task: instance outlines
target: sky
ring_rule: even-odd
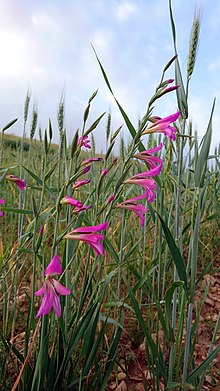
[[[169,16],[168,0],[0,0],[0,129],[13,118],[18,118],[17,123],[7,132],[22,135],[24,103],[27,91],[31,91],[30,111],[36,105],[38,112],[38,125],[44,130],[47,126],[49,117],[52,122],[54,142],[58,142],[57,110],[62,95],[65,100],[65,125],[70,143],[77,128],[81,129],[83,114],[89,98],[97,88],[98,94],[91,105],[90,124],[102,113],[112,111],[112,132],[124,123],[120,113],[107,88],[91,46],[93,45],[107,74],[115,95],[135,126],[144,114],[148,103],[160,79],[163,68],[174,54]],[[220,0],[173,0],[172,4],[177,36],[177,46],[179,58],[185,81],[189,41],[194,15],[199,12],[201,19],[200,39],[195,69],[190,83],[189,96],[189,115],[201,139],[206,130],[213,101],[217,97],[216,108],[213,121],[213,142],[215,146],[220,140],[220,46],[219,42],[220,32]],[[176,94],[173,92],[164,96],[155,106],[154,115],[164,117],[177,111]],[[97,151],[104,150],[107,115],[94,132]],[[167,78],[174,78],[174,66],[167,72]],[[123,134],[126,139],[129,133],[124,124]],[[29,136],[29,127],[26,134]]]

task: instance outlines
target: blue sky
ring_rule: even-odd
[[[60,98],[64,90],[66,112],[65,123],[70,141],[76,129],[81,127],[83,113],[89,96],[98,88],[99,92],[92,106],[91,122],[104,111],[111,109],[113,120],[112,131],[124,123],[108,91],[91,47],[92,42],[106,71],[117,98],[135,125],[144,112],[148,101],[160,79],[162,69],[174,54],[169,17],[168,0],[29,0],[0,0],[0,48],[1,52],[0,71],[0,105],[1,109],[0,128],[17,116],[19,121],[10,131],[22,135],[23,109],[27,88],[31,89],[31,109],[34,103],[38,106],[39,122],[43,130],[51,117],[54,133],[54,142],[58,139],[56,115]],[[201,33],[196,65],[190,86],[190,107],[189,114],[200,137],[205,133],[213,100],[216,95],[217,103],[214,118],[214,142],[220,142],[219,126],[220,122],[219,105],[220,91],[220,4],[219,0],[192,1],[188,0],[173,0],[173,11],[176,24],[178,52],[184,78],[186,67],[190,34],[195,10],[201,10]],[[163,97],[155,107],[154,114],[163,117],[176,111],[176,98],[175,92]],[[104,149],[105,119],[95,132],[98,150]],[[171,78],[175,75],[172,67],[166,77]],[[126,126],[123,135],[127,135]]]

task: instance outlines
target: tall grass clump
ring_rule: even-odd
[[[33,105],[29,137],[27,133],[31,95],[27,93],[24,110],[23,136],[21,141],[3,134],[16,120],[11,121],[1,131],[0,204],[0,259],[1,283],[0,386],[2,390],[92,390],[125,389],[126,385],[120,374],[121,370],[128,385],[132,383],[129,366],[133,356],[125,348],[127,341],[132,341],[141,346],[146,359],[141,381],[145,389],[157,390],[168,389],[186,390],[191,389],[201,390],[220,350],[218,342],[219,317],[213,322],[209,350],[201,363],[197,362],[196,353],[202,312],[209,292],[209,284],[202,290],[200,285],[205,275],[214,273],[216,252],[218,244],[215,239],[219,231],[219,145],[214,154],[210,155],[214,101],[206,131],[200,143],[188,114],[188,101],[190,81],[194,71],[200,26],[200,18],[195,16],[190,42],[185,85],[178,56],[175,24],[170,0],[169,7],[174,47],[174,55],[165,66],[155,92],[148,103],[146,111],[135,127],[115,96],[106,72],[96,52],[97,62],[107,86],[113,96],[130,136],[129,144],[122,136],[122,126],[113,128],[112,113],[101,113],[95,121],[91,121],[90,112],[95,101],[97,89],[89,98],[79,125],[69,145],[66,138],[64,97],[59,102],[56,126],[49,120],[44,135],[39,126],[40,142],[34,139],[38,124],[37,105]],[[169,93],[176,93],[178,110],[164,118],[158,117],[157,100],[166,98]],[[99,124],[105,127],[105,154],[98,154],[94,135]],[[54,125],[59,131],[59,145],[53,145]],[[175,81],[166,77],[174,65]],[[119,157],[115,153],[115,144],[119,137]]]

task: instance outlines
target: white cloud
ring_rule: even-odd
[[[54,20],[47,14],[43,12],[41,13],[36,13],[31,16],[31,20],[32,20],[34,26],[48,30],[57,27]]]
[[[14,33],[16,32],[5,31],[1,31],[0,34],[1,62],[0,60],[0,77],[6,77],[4,76],[13,77],[20,77],[20,73],[25,71],[26,69],[27,58],[24,40],[21,35]]]
[[[124,2],[124,3],[118,6],[116,12],[116,16],[118,20],[123,21],[127,20],[137,12],[137,7],[134,3],[128,2]]]

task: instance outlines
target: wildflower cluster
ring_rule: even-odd
[[[146,192],[138,196],[121,202],[116,205],[116,208],[120,208],[132,211],[139,217],[141,226],[144,226],[145,219],[144,216],[148,210],[143,204],[139,204],[137,201],[145,199],[149,202],[153,202],[155,198],[155,194],[157,187],[153,177],[159,175],[162,169],[163,165],[163,160],[157,156],[153,156],[154,153],[161,151],[162,147],[162,142],[154,148],[137,153],[132,156],[135,158],[145,162],[149,166],[149,170],[135,175],[125,180],[123,184],[131,184],[141,186]],[[176,128],[170,125],[170,123],[176,121],[180,114],[180,112],[178,112],[162,119],[160,117],[154,124],[148,127],[143,131],[142,135],[158,132],[162,132],[163,134],[168,136],[171,140],[175,140],[175,136]]]
[[[144,189],[143,193],[133,198],[127,199],[113,205],[117,198],[117,193],[110,196],[104,204],[100,211],[102,211],[111,203],[112,206],[134,212],[140,220],[141,227],[145,224],[145,215],[148,210],[146,206],[138,201],[145,200],[151,203],[154,201],[157,188],[154,177],[159,175],[163,166],[163,160],[154,154],[162,150],[162,142],[159,145],[153,148],[139,152],[132,152],[130,158],[137,159],[143,162],[148,166],[148,170],[142,172],[123,180],[121,185],[137,185]],[[53,307],[57,316],[61,317],[61,308],[60,299],[58,294],[65,296],[70,294],[71,290],[63,285],[52,276],[62,274],[62,268],[58,254],[56,254],[52,259],[45,271],[45,279],[42,287],[35,292],[35,296],[43,296],[41,305],[36,316],[38,318],[49,313]],[[71,182],[72,192],[68,184],[62,189],[60,198],[58,198],[57,209],[58,214],[66,206],[71,207],[71,215],[80,213],[91,208],[93,205],[85,205],[71,194],[90,182],[90,179],[77,179],[81,176],[89,172],[93,163],[102,162],[104,158],[98,157],[89,157],[76,166],[75,175],[76,180]],[[84,226],[76,227],[68,232],[64,232],[59,240],[72,240],[83,242],[91,247],[97,256],[104,255],[104,247],[102,243],[104,239],[104,234],[99,231],[107,231],[109,224],[107,220],[102,223],[97,225]],[[163,119],[156,117],[148,118],[153,124],[142,129],[141,137],[146,134],[150,134],[156,132],[161,132],[172,140],[175,140],[176,127],[169,125],[179,117],[180,111]],[[88,135],[80,137],[77,135],[74,149],[79,152],[82,147],[90,149],[90,142]],[[105,165],[101,172],[96,191],[99,196],[104,179],[113,165],[117,163],[117,159],[114,159],[110,166],[106,167],[106,158]],[[6,175],[5,179],[10,182],[14,183],[18,186],[20,190],[24,190],[26,186],[25,181],[13,175]],[[157,92],[162,95],[177,88],[175,87],[166,87],[172,81],[168,81],[163,89]],[[41,227],[36,246],[34,248],[38,250],[41,244],[44,228]],[[57,253],[59,241],[52,250]],[[7,201],[0,199],[0,205],[2,205]],[[4,217],[4,213],[0,209],[0,217]],[[65,191],[69,193],[65,195]]]

